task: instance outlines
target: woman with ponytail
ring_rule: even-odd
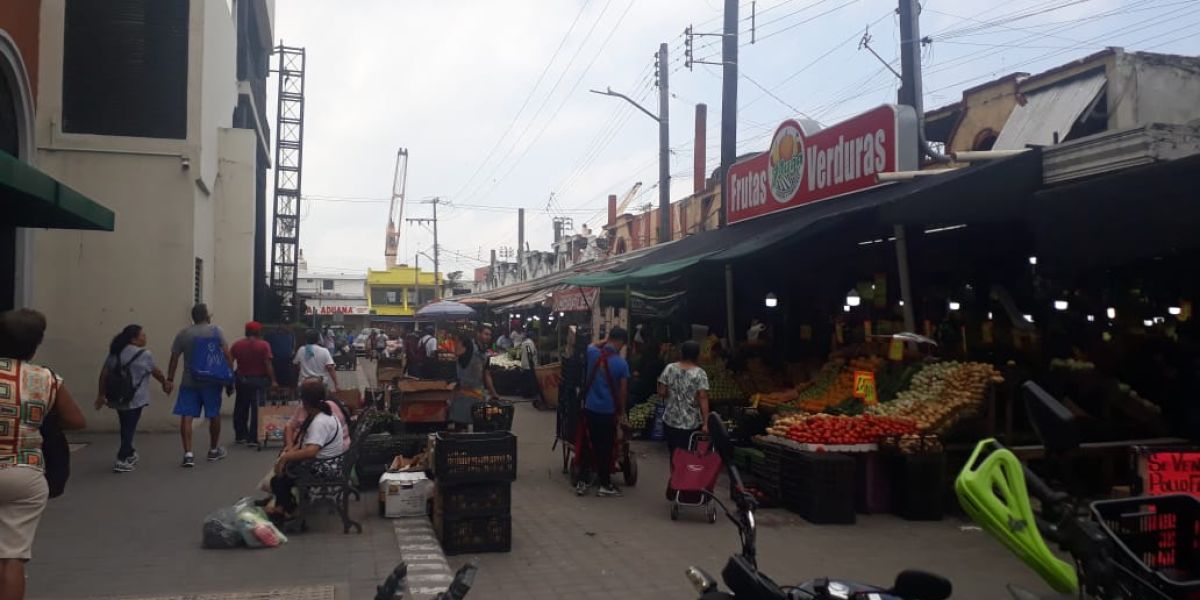
[[[111,340],[108,354],[99,377],[99,388],[94,407],[99,411],[106,405],[116,410],[120,426],[120,447],[113,466],[113,473],[133,472],[140,458],[133,445],[133,439],[142,411],[149,403],[149,390],[148,379],[152,377],[159,382],[165,394],[170,394],[173,386],[155,364],[152,356],[146,348],[147,337],[144,329],[138,325],[128,325]]]
[[[305,418],[296,435],[296,442],[278,456],[270,484],[275,503],[273,514],[285,520],[294,518],[298,507],[291,491],[295,482],[288,474],[286,468],[288,464],[316,459],[326,459],[338,457],[345,451],[342,441],[344,424],[334,415],[334,407],[328,402],[325,382],[319,378],[308,378],[303,381],[300,388],[301,405]]]

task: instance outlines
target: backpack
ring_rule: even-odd
[[[222,340],[216,328],[212,327],[212,336],[206,337],[195,337],[193,341],[192,352],[189,358],[188,367],[193,380],[198,384],[216,384],[225,385],[234,382],[234,374],[224,355]]]
[[[141,381],[135,383],[131,371],[131,366],[146,351],[142,349],[137,351],[129,361],[122,363],[119,354],[111,355],[115,367],[109,369],[106,377],[104,390],[105,396],[109,403],[115,407],[126,407],[132,402],[137,389],[146,381],[144,376]]]

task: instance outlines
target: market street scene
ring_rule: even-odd
[[[417,600],[603,598],[734,600],[1190,600],[1200,594],[1200,223],[1200,3],[1162,0],[661,0],[323,2],[319,0],[5,0],[0,13],[0,600]]]

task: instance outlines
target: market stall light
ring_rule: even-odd
[[[1030,314],[1026,314],[1022,316],[1027,322],[1033,323],[1034,319],[1032,315]]]
[[[902,300],[901,299],[898,303],[899,306],[902,307],[904,306],[904,301]]]
[[[1182,314],[1182,310],[1181,307],[1176,306],[1168,307],[1168,313],[1173,316],[1178,316]]]
[[[1066,300],[1055,300],[1053,304],[1054,308],[1059,311],[1066,311],[1069,306],[1069,302]]]
[[[1089,314],[1089,315],[1086,316],[1088,322],[1095,322],[1096,319],[1094,315]]]
[[[558,317],[562,318],[565,317],[565,312],[559,312],[558,315]]]
[[[778,298],[772,293],[768,293],[765,297],[764,302],[765,306],[769,308],[773,308],[777,307],[778,303]]]
[[[1030,265],[1035,266],[1038,264],[1038,260],[1036,256],[1031,256],[1027,258]]]
[[[861,303],[861,298],[855,289],[851,289],[848,293],[846,297],[846,304],[852,307],[858,307]]]
[[[993,312],[989,311],[987,314],[987,319],[990,320],[988,321],[993,320]]]
[[[1164,324],[1165,322],[1165,318],[1160,316],[1158,316],[1153,318],[1153,322],[1156,324]]]
[[[850,313],[851,307],[848,305],[844,305],[843,307],[843,311],[848,313],[849,311]]]
[[[1110,307],[1106,309],[1106,314],[1107,318],[1111,320],[1116,318],[1116,309],[1111,307]]]
[[[1146,327],[1151,327],[1154,325],[1154,321],[1151,319],[1145,319],[1142,324]]]
[[[961,306],[960,302],[953,301],[948,302],[948,307],[950,311],[956,311],[960,310]]]

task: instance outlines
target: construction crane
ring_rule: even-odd
[[[642,182],[639,181],[634,184],[621,201],[616,210],[616,215],[622,215],[626,209],[642,186]]]
[[[408,151],[404,148],[400,148],[397,153],[385,242],[385,260],[386,266],[389,270],[395,267],[397,263],[397,258],[404,205],[407,173]]]

